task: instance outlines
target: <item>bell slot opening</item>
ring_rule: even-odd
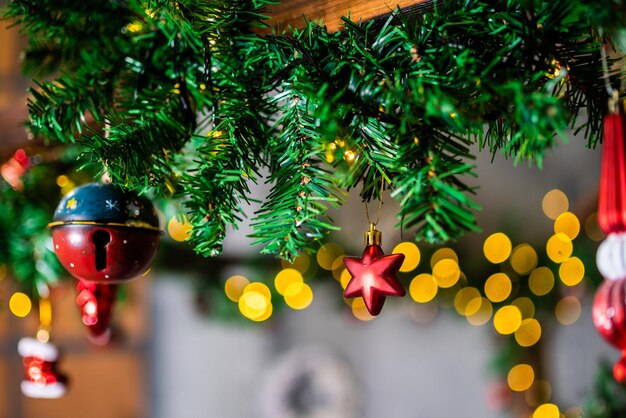
[[[105,270],[107,266],[107,255],[106,246],[111,242],[111,237],[109,233],[105,230],[98,230],[93,233],[92,240],[95,246],[95,258],[96,270],[99,271]]]

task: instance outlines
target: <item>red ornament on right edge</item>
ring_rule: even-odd
[[[609,102],[610,113],[604,118],[603,145],[599,190],[598,213],[598,223],[607,236],[598,249],[596,260],[598,268],[605,279],[595,295],[592,311],[593,322],[597,330],[604,339],[622,351],[622,356],[613,369],[615,380],[626,385],[626,152],[626,119],[624,111],[624,104],[615,93]]]

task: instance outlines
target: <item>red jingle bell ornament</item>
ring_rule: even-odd
[[[626,384],[626,277],[618,280],[605,280],[599,288],[595,296],[592,311],[593,322],[597,330],[604,339],[622,351],[621,359],[615,364],[613,371],[615,379],[620,383]]]
[[[365,248],[361,258],[353,257],[344,257],[344,264],[352,277],[344,291],[344,297],[348,298],[363,297],[366,307],[371,315],[376,316],[381,312],[386,296],[403,296],[407,293],[398,281],[396,276],[405,258],[404,254],[393,254],[384,256],[381,246],[382,233],[375,228],[375,224],[371,223],[369,231],[365,233]]]
[[[106,284],[125,282],[141,275],[149,269],[156,255],[161,233],[156,211],[149,199],[132,192],[125,191],[112,184],[91,183],[76,188],[62,199],[55,212],[53,222],[49,224],[52,234],[55,252],[61,263],[72,276],[82,280]]]

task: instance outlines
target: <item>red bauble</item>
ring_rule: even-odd
[[[134,193],[122,190],[111,184],[103,184],[91,183],[77,188],[64,197],[56,209],[51,227],[55,252],[61,263],[72,275],[80,280],[84,280],[107,284],[123,282],[142,275],[149,269],[156,255],[160,238],[159,222],[155,208],[149,200]]]
[[[56,254],[61,263],[70,274],[79,279],[102,283],[118,283],[127,281],[140,276],[148,270],[156,257],[160,236],[158,232],[136,228],[101,225],[90,225],[70,224],[52,229],[52,235]]]
[[[601,165],[601,171],[599,187],[598,212],[598,222],[603,231],[607,234],[622,232],[626,231],[626,159],[624,142],[626,138],[626,122],[623,110],[620,105],[619,112],[607,115],[604,120],[603,147]]]
[[[592,312],[593,321],[597,330],[604,339],[622,351],[622,357],[615,365],[613,370],[615,379],[621,383],[626,383],[626,278],[616,280],[605,280],[599,288],[596,294],[593,305]]]
[[[78,280],[77,283],[77,294],[76,303],[79,307],[82,315],[82,322],[88,327],[90,340],[97,345],[104,345],[110,340],[111,334],[110,324],[118,287],[115,285],[111,285],[94,283]]]
[[[386,296],[404,296],[406,292],[400,283],[396,280],[396,275],[400,268],[404,260],[404,254],[393,254],[385,256],[380,245],[367,245],[361,258],[351,257],[344,257],[344,263],[352,278],[348,284],[344,292],[344,297],[348,298],[363,297],[366,307],[371,315],[377,315],[381,312]]]
[[[59,354],[57,349],[51,342],[42,342],[32,338],[22,338],[18,344],[18,352],[23,357],[24,375],[24,379],[21,383],[21,390],[24,395],[32,398],[53,399],[58,398],[64,395],[67,389],[67,378],[57,371],[57,363]]]

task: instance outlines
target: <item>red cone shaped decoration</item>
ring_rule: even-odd
[[[592,312],[595,327],[605,340],[622,351],[622,356],[613,369],[615,380],[626,385],[626,215],[626,158],[625,151],[626,131],[626,122],[623,105],[615,93],[609,103],[610,114],[605,117],[601,173],[599,187],[598,222],[607,237],[598,250],[596,260],[599,270],[605,279],[595,296]]]
[[[110,340],[111,332],[110,327],[112,312],[117,292],[117,285],[98,284],[79,280],[77,283],[77,295],[76,302],[81,311],[82,317],[82,321],[88,328],[90,341],[97,345],[105,345]]]
[[[603,338],[611,344],[622,351],[622,357],[615,365],[613,371],[615,379],[622,384],[626,384],[626,278],[618,280],[605,280],[598,290],[595,297],[592,310],[592,314],[594,325]]]
[[[626,159],[624,142],[626,137],[625,127],[626,122],[623,110],[620,105],[619,112],[607,115],[604,120],[604,130],[603,147],[599,188],[598,213],[598,224],[607,235],[626,231]]]

